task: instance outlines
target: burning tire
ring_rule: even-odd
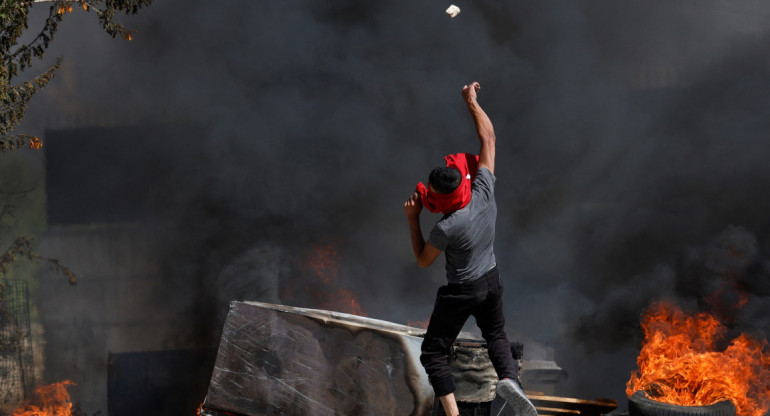
[[[687,406],[675,405],[659,402],[648,398],[646,393],[642,391],[636,391],[629,399],[629,416],[736,416],[736,406],[729,400],[719,402],[706,406]]]

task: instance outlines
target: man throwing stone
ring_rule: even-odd
[[[478,157],[469,153],[446,156],[447,166],[433,169],[429,176],[428,186],[419,183],[415,192],[403,205],[409,223],[412,245],[418,264],[422,267],[429,267],[441,253],[445,252],[447,284],[439,289],[427,331],[421,349],[420,361],[424,366],[435,393],[439,398],[447,416],[459,416],[454,394],[456,388],[448,362],[449,350],[469,316],[474,316],[488,347],[489,357],[498,375],[497,394],[512,406],[518,416],[536,416],[537,412],[522,390],[517,376],[518,372],[504,328],[505,324],[502,300],[503,286],[497,269],[493,246],[497,209],[494,194],[495,133],[490,119],[477,102],[478,81],[462,88],[462,96],[470,112],[481,144]],[[441,212],[445,215],[434,225],[427,242],[423,238],[419,218],[423,205],[433,212]]]

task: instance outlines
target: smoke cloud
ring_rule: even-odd
[[[227,299],[238,297],[312,307],[309,299],[285,297],[281,287],[303,279],[310,246],[331,244],[337,251],[336,283],[354,292],[368,316],[401,322],[427,319],[436,287],[444,280],[441,264],[422,271],[414,263],[401,204],[444,154],[479,150],[473,126],[459,95],[463,85],[478,79],[482,86],[478,99],[493,120],[497,136],[496,192],[499,209],[496,252],[506,282],[508,323],[513,332],[554,348],[556,361],[570,374],[559,393],[588,398],[609,396],[625,406],[623,391],[638,352],[640,315],[653,299],[674,297],[694,307],[712,307],[707,301],[720,288],[724,305],[744,294],[749,303],[727,316],[734,328],[767,335],[770,213],[769,180],[770,66],[766,54],[770,5],[756,0],[738,3],[719,0],[623,2],[599,0],[557,3],[482,0],[460,5],[462,13],[451,21],[443,15],[447,4],[428,1],[295,0],[206,2],[161,0],[127,22],[138,31],[130,44],[106,38],[90,20],[73,14],[56,40],[66,62],[61,74],[33,106],[26,123],[44,123],[63,108],[88,112],[106,109],[142,120],[183,122],[198,128],[177,147],[163,150],[167,172],[156,180],[151,221],[172,225],[168,262],[195,274],[190,295],[202,298],[198,324],[216,335]],[[425,232],[438,217],[422,216]]]

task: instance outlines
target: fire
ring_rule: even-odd
[[[427,329],[429,322],[429,320],[426,320],[422,321],[410,321],[407,323],[407,327],[408,326],[416,328]]]
[[[339,269],[338,265],[339,255],[336,245],[331,244],[326,246],[318,245],[314,245],[311,253],[308,259],[307,263],[315,276],[317,278],[325,284],[331,284],[333,279],[336,280]]]
[[[36,137],[33,137],[29,138],[29,147],[32,149],[38,149],[42,148],[43,144],[42,140],[40,138]]]
[[[336,243],[324,245],[314,244],[303,262],[307,271],[307,275],[312,278],[299,293],[294,285],[290,284],[285,287],[282,294],[286,298],[305,295],[310,298],[314,307],[322,309],[333,310],[363,316],[367,316],[364,312],[354,293],[347,289],[338,287],[339,266],[340,256]]]
[[[366,316],[352,291],[345,289],[338,289],[335,299],[330,299],[327,303],[333,306],[326,306],[325,309],[331,309],[338,308],[340,311],[360,316]]]
[[[72,405],[69,394],[66,389],[68,386],[76,384],[70,380],[66,380],[61,382],[36,388],[33,399],[23,405],[14,411],[11,416],[72,416]]]
[[[644,315],[642,325],[645,336],[643,346],[637,361],[639,369],[633,372],[626,386],[626,392],[629,397],[635,392],[641,390],[646,391],[651,398],[664,403],[688,406],[705,406],[724,400],[730,400],[735,404],[738,416],[763,416],[770,408],[770,357],[767,340],[757,340],[743,334],[730,341],[726,349],[720,350],[717,346],[718,341],[724,344],[727,328],[712,315],[705,313],[688,314],[671,302],[660,302],[652,306]]]

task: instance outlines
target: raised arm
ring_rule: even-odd
[[[422,208],[419,195],[416,191],[404,204],[405,212],[409,222],[411,240],[414,254],[419,266],[423,268],[430,266],[442,252],[434,247],[428,242],[425,241],[422,233],[419,218]]]
[[[477,93],[481,88],[479,82],[474,82],[469,85],[464,86],[462,90],[462,94],[474,122],[481,145],[479,153],[479,167],[485,167],[494,173],[495,150],[495,135],[492,122],[477,101]]]

